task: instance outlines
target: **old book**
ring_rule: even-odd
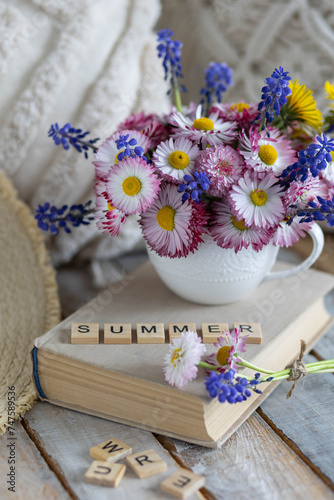
[[[41,398],[51,403],[97,416],[210,447],[219,447],[261,403],[277,385],[270,383],[262,386],[263,395],[253,394],[247,401],[234,405],[222,404],[209,398],[204,386],[205,371],[200,368],[198,378],[180,390],[172,387],[165,382],[162,369],[164,357],[168,350],[168,344],[136,344],[136,323],[163,323],[168,341],[168,323],[195,322],[198,328],[204,323],[228,323],[231,329],[234,322],[261,323],[263,337],[262,344],[248,344],[244,358],[253,363],[274,370],[282,369],[298,355],[302,338],[310,349],[329,327],[331,317],[324,306],[324,296],[334,285],[334,276],[311,270],[279,282],[270,282],[260,285],[248,298],[233,304],[222,306],[202,306],[187,302],[173,294],[161,281],[151,264],[147,263],[136,272],[103,292],[52,330],[36,340],[32,354],[34,365],[34,378]],[[113,344],[79,345],[71,344],[71,324],[79,322],[100,323],[100,343],[105,323],[132,323],[133,343],[128,345]],[[207,344],[208,355],[214,350],[213,344]]]

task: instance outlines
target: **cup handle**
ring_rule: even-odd
[[[298,265],[290,269],[274,272],[269,272],[264,279],[263,282],[286,278],[290,276],[295,275],[308,269],[317,260],[321,253],[323,249],[324,245],[324,235],[322,230],[319,225],[314,223],[308,233],[311,237],[313,242],[313,249],[311,253],[308,258]]]

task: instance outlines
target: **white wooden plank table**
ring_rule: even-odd
[[[39,402],[16,427],[18,463],[18,473],[16,493],[8,492],[4,481],[7,473],[7,435],[0,437],[0,498],[9,499],[87,499],[148,500],[173,498],[160,491],[159,485],[163,478],[171,474],[180,466],[190,468],[194,472],[206,476],[206,487],[190,498],[249,500],[301,499],[305,500],[334,499],[334,404],[333,399],[334,379],[332,374],[319,376],[310,376],[298,384],[291,400],[284,399],[290,386],[284,381],[262,405],[219,450],[208,449],[141,430]],[[133,446],[134,450],[153,448],[168,464],[167,472],[141,481],[129,470],[120,486],[116,489],[90,485],[83,481],[84,473],[92,460],[88,452],[90,447],[114,436]],[[97,293],[97,288],[92,287],[88,269],[69,268],[59,271],[59,281],[64,314],[68,315]],[[144,259],[141,253],[137,258],[123,259],[112,267],[107,264],[100,274],[115,280],[119,274],[124,275],[124,265],[129,271]],[[334,328],[332,328],[309,355],[314,359],[334,357]],[[328,303],[334,312],[334,297],[328,297]]]

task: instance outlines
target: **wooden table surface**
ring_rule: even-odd
[[[61,408],[39,401],[16,426],[17,448],[17,478],[16,493],[8,492],[5,483],[8,471],[7,456],[8,435],[0,436],[0,471],[1,499],[48,500],[69,499],[92,500],[148,500],[173,498],[159,490],[161,480],[176,471],[178,466],[186,467],[196,473],[205,475],[206,485],[199,493],[189,498],[248,500],[297,500],[334,499],[334,378],[332,374],[308,376],[298,384],[291,399],[285,400],[290,386],[284,381],[225,444],[220,450],[209,449]],[[88,452],[90,447],[112,437],[117,437],[139,450],[153,448],[168,464],[168,472],[141,481],[129,470],[117,489],[96,486],[85,483],[82,477],[92,460]],[[64,314],[69,314],[97,293],[87,268],[63,268],[59,273],[59,282]],[[132,257],[128,257],[95,270],[96,281],[101,285],[106,277],[116,280],[127,270],[131,270],[144,260],[143,254]],[[308,355],[307,361],[334,358],[334,326]],[[327,296],[327,305],[334,314],[334,294]],[[323,260],[328,269],[328,258]]]

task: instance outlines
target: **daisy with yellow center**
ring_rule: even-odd
[[[237,122],[240,128],[248,130],[253,120],[257,117],[258,113],[258,103],[247,103],[243,101],[234,103],[214,103],[209,112],[210,113],[218,113],[218,117],[224,121]]]
[[[96,171],[96,176],[106,180],[108,171],[112,166],[119,163],[119,154],[124,151],[124,148],[119,150],[115,141],[122,135],[126,135],[129,134],[130,139],[136,139],[137,143],[133,148],[138,146],[142,148],[144,153],[151,147],[151,140],[144,134],[135,130],[123,130],[121,133],[117,132],[103,142],[99,147],[95,155],[94,163]]]
[[[176,139],[171,138],[165,142],[161,142],[153,154],[153,161],[155,166],[158,170],[159,175],[168,180],[176,180],[181,182],[185,175],[193,173],[195,161],[198,156],[200,151],[197,145],[188,139],[183,137],[180,137]]]
[[[281,187],[277,183],[277,179],[272,173],[268,173],[264,178],[254,176],[247,172],[244,177],[239,180],[238,185],[234,186],[231,191],[230,196],[239,221],[244,218],[246,226],[254,226],[268,230],[276,227],[283,218],[285,210],[281,199],[284,194]]]
[[[112,202],[108,198],[106,191],[106,182],[103,180],[98,178],[95,184],[96,206],[94,216],[98,229],[104,234],[108,234],[113,237],[119,235],[123,224],[127,221],[126,215],[119,210],[114,207]]]
[[[202,240],[201,236],[205,230],[207,219],[204,204],[197,204],[190,199],[182,204],[182,194],[179,193],[176,185],[172,184],[165,184],[163,189],[159,193],[157,198],[149,209],[142,214],[140,219],[143,235],[149,247],[161,256],[176,257],[184,257],[198,248],[198,245]]]
[[[232,331],[224,330],[221,336],[217,338],[217,342],[213,344],[216,348],[218,350],[206,358],[206,362],[214,366],[218,367],[219,371],[223,373],[231,368],[237,371],[238,367],[235,361],[240,361],[237,354],[246,351],[245,346],[247,335],[241,337],[241,333],[240,329],[233,329]]]
[[[126,214],[139,214],[146,210],[153,202],[156,197],[159,190],[160,182],[151,165],[147,164],[145,160],[138,158],[129,158],[112,167],[108,173],[108,179],[106,185],[106,190],[108,199],[112,200],[112,205],[119,210]]]
[[[323,119],[321,112],[317,108],[317,104],[313,97],[313,92],[304,85],[299,84],[298,80],[296,78],[293,82],[289,81],[289,86],[291,90],[291,94],[287,98],[287,103],[281,108],[281,114],[283,119],[287,125],[291,124],[293,122],[299,122],[299,124],[307,129],[312,129],[318,132],[320,132]]]
[[[186,384],[197,376],[198,368],[201,358],[205,352],[206,348],[201,339],[195,332],[187,331],[182,333],[180,338],[173,339],[169,347],[169,351],[164,360],[165,364],[163,369],[166,381],[171,385],[180,388]]]
[[[262,250],[263,246],[269,243],[272,233],[263,228],[260,232],[256,227],[247,225],[244,219],[237,218],[232,212],[229,206],[222,202],[213,202],[212,209],[213,214],[209,225],[211,234],[217,243],[217,245],[223,248],[229,248],[234,249],[235,253],[250,246],[256,251]]]
[[[208,117],[202,117],[202,106],[197,106],[195,119],[186,116],[179,112],[176,112],[171,116],[170,123],[175,126],[173,137],[185,137],[199,144],[204,148],[208,145],[218,145],[222,143],[230,143],[234,140],[236,133],[236,123],[231,121],[224,121],[218,117],[220,112],[210,113]]]
[[[241,134],[240,143],[240,153],[244,158],[246,165],[259,172],[272,172],[278,177],[282,171],[297,160],[296,153],[291,146],[291,141],[286,138],[279,130],[269,127],[270,137],[267,137],[266,130],[259,132],[257,127],[251,127],[248,134]]]

